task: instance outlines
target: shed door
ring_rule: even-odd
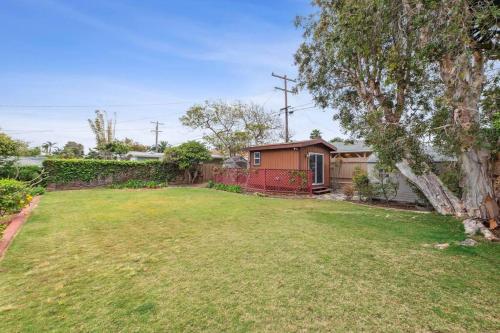
[[[312,177],[313,185],[317,185],[325,183],[324,182],[324,158],[323,154],[314,153],[310,153],[309,156],[309,168],[312,172]]]

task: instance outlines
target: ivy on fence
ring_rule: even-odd
[[[179,171],[175,164],[158,161],[146,161],[142,162],[134,161],[106,160],[78,159],[49,159],[42,162],[48,177],[47,183],[52,184],[85,183],[95,183],[110,184],[123,182],[131,179],[149,181],[171,181],[176,177]]]

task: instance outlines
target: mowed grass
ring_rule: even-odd
[[[157,332],[178,331],[241,332],[346,331],[389,332],[414,331],[445,332],[498,331],[500,327],[499,315],[500,249],[497,244],[482,243],[474,248],[462,248],[454,243],[464,239],[461,223],[451,218],[428,214],[394,211],[339,202],[298,199],[265,198],[203,189],[168,188],[159,190],[90,190],[47,193],[0,264],[0,332]],[[451,247],[442,251],[431,248],[435,242],[451,242]]]

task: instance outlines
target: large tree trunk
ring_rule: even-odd
[[[478,150],[471,148],[461,154],[460,159],[462,171],[466,176],[463,180],[463,187],[464,191],[463,202],[469,216],[488,220],[498,218],[498,209],[494,200],[495,196],[492,179],[489,168],[490,158],[490,152],[486,150]]]
[[[409,180],[418,187],[421,192],[422,192],[433,207],[438,213],[447,215],[464,216],[464,209],[460,200],[450,191],[447,188],[441,181],[438,176],[431,172],[424,173],[420,175],[415,174],[411,168],[407,160],[403,160],[396,164],[399,171]]]
[[[464,193],[463,200],[465,209],[470,217],[489,220],[494,222],[499,219],[498,206],[496,201],[491,172],[491,152],[477,144],[480,125],[479,104],[485,80],[484,65],[485,60],[480,51],[476,50],[471,55],[465,52],[454,57],[448,54],[441,59],[440,68],[441,77],[446,87],[446,95],[449,104],[452,108],[452,113],[453,124],[459,135],[459,143],[461,152],[459,158],[460,166],[463,176],[461,183]]]

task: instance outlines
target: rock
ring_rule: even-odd
[[[443,250],[449,247],[449,243],[443,243],[439,244],[436,244],[435,243],[434,248],[441,250]]]
[[[476,234],[479,231],[480,227],[480,223],[478,220],[474,219],[467,219],[463,221],[463,222],[465,233],[470,236],[472,236]]]
[[[485,227],[481,220],[477,219],[467,219],[463,221],[463,222],[465,233],[470,236],[474,235],[479,231],[483,234],[484,238],[490,241],[497,240],[497,238],[489,229]]]
[[[483,235],[485,239],[491,241],[498,240],[498,239],[489,229],[484,226],[483,227],[479,229]]]
[[[461,242],[460,243],[461,246],[469,247],[473,247],[473,246],[477,245],[477,242],[474,240],[470,238],[467,238],[467,239]]]

